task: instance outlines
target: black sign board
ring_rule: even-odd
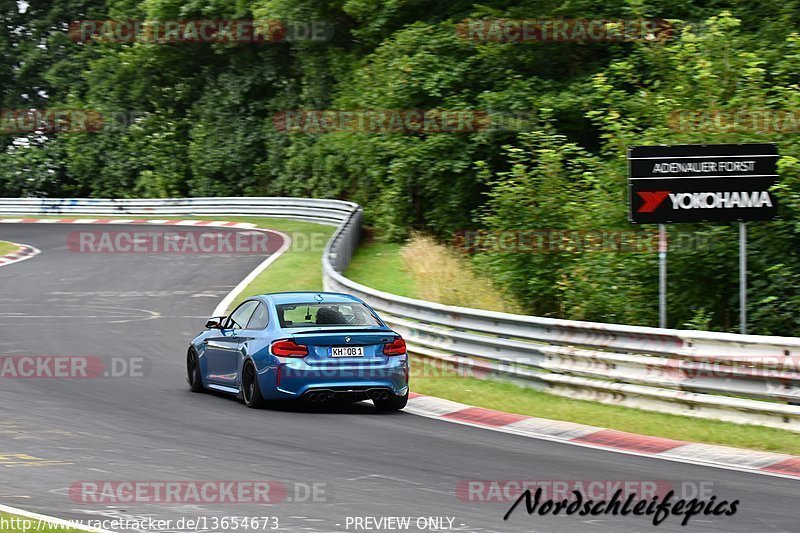
[[[770,220],[777,217],[777,201],[769,190],[777,181],[777,144],[762,144],[688,145],[664,146],[637,146],[628,148],[629,184],[629,220],[634,223],[665,223],[710,221],[715,222]]]

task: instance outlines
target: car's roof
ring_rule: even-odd
[[[361,302],[361,300],[354,296],[342,293],[313,291],[297,291],[293,292],[282,292],[259,295],[262,298],[273,301],[276,304],[309,303],[324,302],[334,303]]]

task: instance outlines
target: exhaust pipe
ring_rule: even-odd
[[[309,400],[313,402],[319,402],[324,401],[325,397],[324,393],[315,391],[310,393],[309,394]]]
[[[331,391],[312,391],[307,394],[306,397],[307,400],[314,403],[323,403],[328,401],[334,398],[335,393]]]

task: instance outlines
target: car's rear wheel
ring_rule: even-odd
[[[187,354],[187,377],[191,392],[203,392],[204,390],[200,373],[199,363],[197,354],[194,348],[190,348]]]
[[[384,412],[401,410],[406,407],[409,397],[408,392],[403,396],[393,396],[385,400],[372,400],[377,410]]]
[[[253,362],[249,360],[244,365],[242,376],[242,383],[241,387],[242,395],[245,405],[250,408],[258,408],[263,406],[265,402],[261,393],[256,371]]]

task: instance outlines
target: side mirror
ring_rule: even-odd
[[[218,317],[212,317],[208,319],[205,325],[206,329],[222,329],[222,325],[224,320],[228,317],[222,316]]]

